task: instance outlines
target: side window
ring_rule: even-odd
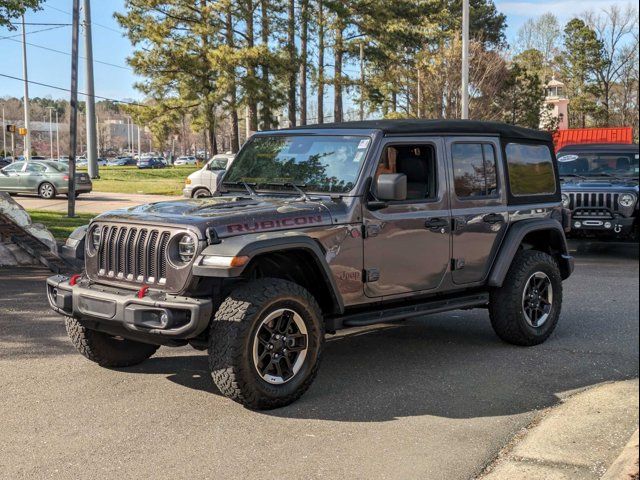
[[[21,162],[16,162],[18,163],[13,163],[5,167],[3,170],[8,173],[11,172],[17,172],[21,171],[25,163]]]
[[[452,155],[454,175],[454,184],[457,197],[461,199],[483,197],[492,197],[497,195],[497,177],[496,156],[494,147],[490,144],[478,143],[454,143],[452,147]]]
[[[376,172],[376,179],[380,174],[401,173],[407,176],[407,201],[434,200],[437,196],[437,173],[435,148],[431,145],[420,144],[412,145],[396,145],[386,146]]]
[[[509,173],[509,179],[511,191],[514,196],[541,195],[556,193],[556,182],[551,153],[549,147],[544,145],[509,143],[505,149]]]
[[[46,169],[46,167],[40,164],[36,163],[29,163],[26,168],[26,172],[33,173],[43,173]]]

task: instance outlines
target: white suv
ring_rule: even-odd
[[[217,192],[222,178],[225,172],[233,161],[235,155],[231,154],[219,154],[213,156],[201,169],[189,175],[185,181],[185,187],[183,191],[183,195],[188,198],[195,198],[208,197]]]

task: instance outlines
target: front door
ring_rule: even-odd
[[[453,221],[452,244],[452,281],[457,284],[468,284],[483,281],[488,274],[494,258],[506,231],[508,217],[502,167],[499,141],[486,138],[453,138],[447,140],[447,150],[449,157],[451,171],[449,188]]]
[[[4,168],[0,174],[0,191],[16,192],[20,191],[20,173],[24,166],[24,162],[17,162],[9,165]]]
[[[446,177],[444,157],[444,141],[438,137],[430,140],[409,138],[400,140],[389,139],[383,146],[380,163],[374,176],[383,173],[404,173],[407,177],[407,199],[403,201],[389,202],[386,207],[376,210],[364,209],[365,238],[364,243],[365,293],[368,297],[384,297],[437,289],[442,282],[450,262],[450,222],[449,198],[446,194]]]

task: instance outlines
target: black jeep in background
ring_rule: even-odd
[[[572,215],[572,227],[570,236],[582,238],[603,238],[626,240],[639,240],[638,211],[639,181],[640,168],[639,163],[639,148],[637,144],[580,144],[566,146],[557,152],[559,171],[562,182],[562,199],[564,207],[571,209]]]
[[[279,408],[298,399],[311,385],[320,363],[325,334],[344,328],[378,324],[457,309],[486,308],[497,336],[513,345],[532,346],[544,342],[555,329],[561,312],[563,282],[573,271],[573,261],[567,249],[560,185],[550,134],[501,124],[469,121],[368,121],[326,125],[257,133],[244,145],[222,180],[222,193],[214,197],[161,202],[102,214],[70,236],[65,249],[68,254],[84,259],[85,271],[70,278],[58,275],[48,279],[46,292],[52,309],[65,316],[66,328],[73,344],[86,357],[104,367],[124,367],[143,362],[162,345],[208,349],[212,379],[223,394],[253,409]]]

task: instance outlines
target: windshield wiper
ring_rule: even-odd
[[[263,184],[269,186],[284,187],[288,187],[294,189],[301,197],[305,201],[310,201],[311,199],[303,189],[306,188],[306,184],[301,185],[297,185],[291,182],[278,183],[274,182],[267,182]]]
[[[235,186],[240,186],[244,187],[250,196],[258,196],[258,193],[252,188],[256,186],[255,182],[254,184],[250,184],[246,182],[242,181],[239,181],[235,182],[223,182],[222,185],[224,186],[228,185]]]

